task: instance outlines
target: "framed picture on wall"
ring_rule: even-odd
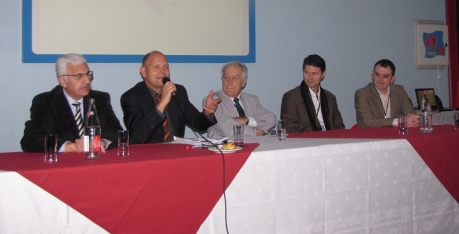
[[[448,29],[446,25],[441,21],[415,20],[414,27],[415,53],[415,64],[417,69],[444,69],[447,64],[448,66]]]

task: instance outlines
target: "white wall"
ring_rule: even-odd
[[[327,64],[327,74],[322,86],[335,94],[346,126],[349,129],[355,122],[354,91],[371,81],[370,74],[375,62],[383,58],[391,59],[396,65],[397,84],[404,85],[410,97],[414,100],[414,88],[434,87],[446,106],[449,106],[448,77],[446,70],[440,70],[441,78],[437,81],[437,70],[416,70],[414,64],[414,19],[445,21],[445,2],[438,0],[381,0],[377,1],[355,0],[256,0],[256,63],[248,64],[249,72],[249,81],[245,91],[258,95],[263,105],[279,117],[282,94],[300,84],[302,77],[302,61],[307,55],[316,53],[322,56]],[[32,99],[36,94],[51,90],[57,83],[54,71],[54,64],[22,64],[21,59],[21,0],[2,0],[0,4],[0,101],[1,116],[0,152],[19,151],[25,121],[29,119],[29,110]],[[184,85],[187,89],[192,102],[201,110],[201,101],[210,89],[220,89],[220,70],[223,64],[171,64],[171,77],[174,82]],[[95,73],[94,89],[105,91],[111,94],[113,107],[121,122],[123,117],[119,101],[121,94],[141,80],[138,70],[139,64],[88,64]],[[76,31],[69,39],[77,41],[79,35]],[[188,130],[187,137],[195,136]],[[157,49],[152,45],[151,50]]]

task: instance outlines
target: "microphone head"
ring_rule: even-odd
[[[167,77],[163,77],[162,81],[163,85],[166,84],[166,83],[172,81]],[[174,90],[172,93],[172,96],[175,96],[176,94],[176,93]]]
[[[167,84],[166,83],[171,81],[170,78],[166,77],[163,77],[162,82],[163,84]]]

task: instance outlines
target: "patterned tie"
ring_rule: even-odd
[[[234,98],[235,106],[237,110],[240,117],[245,117],[245,113],[239,102],[239,99],[238,98]]]
[[[166,118],[162,124],[163,128],[165,132],[165,134],[163,140],[164,142],[167,141],[170,135],[170,132],[168,126],[168,120],[166,115]],[[159,102],[160,98],[160,94],[156,94],[155,97],[157,103]]]
[[[75,121],[79,131],[79,135],[80,139],[82,137],[84,133],[82,117],[80,107],[80,102],[76,102],[71,105],[75,106],[76,110],[75,115],[74,114]]]

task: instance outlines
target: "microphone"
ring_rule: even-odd
[[[163,77],[162,82],[164,84],[168,83],[166,82],[171,82],[170,78],[166,77]],[[176,94],[176,93],[174,90],[172,93],[172,96],[175,96]]]

